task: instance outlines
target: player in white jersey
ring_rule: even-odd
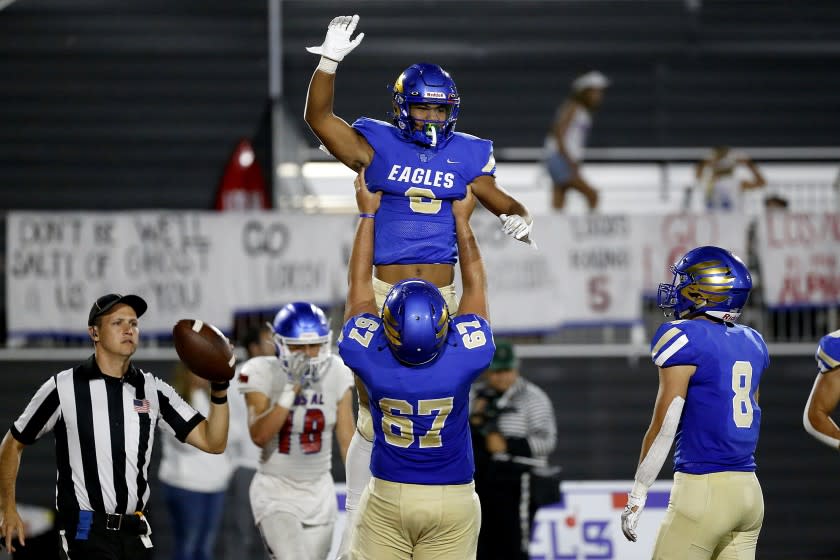
[[[334,485],[331,473],[332,435],[335,430],[343,461],[355,428],[352,406],[353,375],[337,355],[332,355],[330,347],[332,335],[322,310],[310,303],[296,302],[287,305],[277,313],[273,325],[279,355],[254,357],[243,365],[239,379],[248,406],[250,437],[262,450],[259,467],[250,488],[252,511],[271,558],[277,560],[325,560],[329,551],[337,511]]]

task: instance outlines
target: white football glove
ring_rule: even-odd
[[[315,364],[311,358],[304,352],[292,352],[285,359],[287,384],[292,386],[299,385],[304,389],[310,388],[317,385],[321,378],[322,368]]]
[[[621,526],[623,534],[629,541],[636,542],[637,538],[636,529],[640,515],[645,505],[647,495],[635,496],[630,492],[628,495],[628,501],[621,515]]]
[[[502,228],[504,233],[519,240],[528,235],[532,229],[532,225],[526,222],[522,216],[518,215],[499,214],[499,218],[502,223]]]
[[[323,44],[319,46],[306,47],[306,50],[311,53],[320,55],[326,58],[339,62],[348,54],[360,44],[364,37],[364,33],[360,33],[352,42],[350,38],[353,33],[359,20],[358,14],[352,16],[340,16],[333,19],[330,23]]]
[[[501,214],[498,216],[502,224],[502,229],[504,233],[516,239],[524,242],[530,245],[537,250],[536,242],[530,237],[533,229],[533,221],[529,224],[521,215],[513,215]]]

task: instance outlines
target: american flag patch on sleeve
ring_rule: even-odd
[[[133,402],[135,412],[140,413],[150,413],[150,404],[148,399],[134,399]]]

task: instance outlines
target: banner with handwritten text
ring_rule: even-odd
[[[337,300],[339,270],[344,257],[341,245],[333,241],[352,233],[352,218],[316,215],[290,215],[267,212],[232,213],[186,212],[46,213],[11,212],[7,218],[7,305],[10,336],[85,333],[88,310],[96,298],[110,292],[138,294],[149,302],[149,311],[142,321],[143,333],[166,334],[180,318],[200,318],[227,330],[232,324],[234,311],[275,307],[299,298],[325,304]]]
[[[759,222],[757,236],[761,262],[760,282],[767,306],[778,307],[835,306],[840,304],[840,214],[835,213],[817,214],[800,214],[785,212],[769,212]]]
[[[85,335],[88,309],[96,298],[108,292],[135,293],[149,301],[149,311],[141,322],[145,334],[166,335],[179,318],[201,318],[229,332],[237,312],[274,309],[289,301],[306,300],[326,306],[343,304],[346,292],[346,268],[357,220],[353,215],[310,215],[275,212],[201,212],[143,211],[133,212],[10,212],[7,221],[6,292],[9,336],[20,338],[43,335]],[[639,323],[642,295],[655,295],[657,283],[670,281],[669,265],[694,246],[710,244],[726,247],[746,260],[747,222],[720,215],[624,216],[620,215],[540,216],[533,231],[538,250],[503,235],[498,218],[479,210],[471,219],[487,269],[491,322],[497,333],[549,332],[565,326]],[[759,248],[765,256],[762,277],[771,302],[837,303],[838,237],[837,216],[789,216],[761,222]],[[456,287],[461,290],[456,267]]]

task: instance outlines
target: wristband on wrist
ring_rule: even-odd
[[[361,218],[371,218],[371,219],[375,218],[375,214],[371,213],[360,213],[359,216]]]
[[[322,56],[316,69],[329,74],[335,74],[337,68],[338,62],[329,58]]]
[[[225,381],[223,382],[211,382],[211,391],[220,391],[228,389],[230,383],[229,381]]]
[[[211,395],[210,399],[212,404],[219,404],[219,405],[227,403],[228,398],[226,394],[224,395],[219,397],[217,396]]]
[[[278,405],[282,407],[290,410],[293,405],[296,395],[293,389],[290,388],[283,391],[277,402]]]

